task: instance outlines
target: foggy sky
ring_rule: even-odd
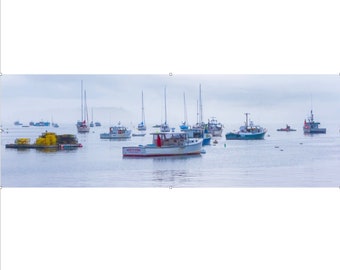
[[[242,124],[244,120],[244,113],[249,112],[255,123],[263,124],[276,122],[281,125],[287,122],[294,123],[301,123],[308,115],[312,107],[318,120],[324,123],[331,122],[339,123],[340,115],[339,107],[340,95],[340,77],[336,75],[175,75],[163,75],[3,75],[1,79],[1,114],[2,124],[8,124],[18,120],[26,124],[30,121],[54,121],[60,123],[74,123],[80,119],[80,98],[81,80],[83,80],[83,87],[87,93],[87,102],[90,121],[92,109],[95,121],[99,121],[106,125],[115,124],[119,121],[127,125],[137,125],[141,118],[141,94],[143,90],[146,123],[150,126],[164,121],[164,91],[166,87],[167,99],[167,120],[170,125],[176,127],[184,120],[184,105],[183,92],[186,97],[186,105],[189,124],[196,124],[197,114],[197,103],[199,96],[199,84],[202,90],[203,118],[205,122],[213,116],[225,125],[238,123]]]

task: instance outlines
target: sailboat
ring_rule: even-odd
[[[187,130],[189,129],[187,117],[187,112],[186,105],[185,92],[183,93],[184,101],[184,120],[180,126],[180,130]]]
[[[87,123],[88,123],[88,115],[86,99],[86,91],[83,90],[83,81],[81,81],[81,121],[78,121],[76,125],[79,133],[88,133],[90,130],[90,128]]]
[[[203,110],[201,92],[201,84],[199,87],[199,100],[197,103],[197,122],[191,129],[183,130],[184,131],[188,134],[189,138],[202,138],[203,140],[202,145],[209,145],[212,137],[208,130],[207,126],[203,121]]]
[[[197,113],[197,122],[195,126],[193,127],[198,128],[206,129],[207,127],[207,126],[203,121],[203,107],[202,103],[201,88],[201,83],[199,86],[199,100],[197,106],[198,106]]]
[[[136,128],[140,131],[145,131],[146,129],[145,120],[144,105],[143,94],[143,90],[142,93],[142,119],[141,123],[138,124],[138,128]]]

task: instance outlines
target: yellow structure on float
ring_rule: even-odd
[[[30,139],[28,138],[17,138],[15,141],[15,143],[20,145],[29,144],[30,143]]]
[[[46,146],[55,145],[57,144],[57,137],[55,133],[47,132],[45,133],[43,133],[40,137],[36,139],[36,145],[42,145]]]

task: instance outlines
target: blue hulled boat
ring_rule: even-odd
[[[246,120],[245,125],[240,127],[239,131],[231,132],[230,132],[225,135],[227,140],[253,140],[264,139],[264,137],[267,131],[266,129],[260,126],[254,125],[252,121],[251,120],[248,124],[248,117],[249,113],[245,113],[246,117]]]

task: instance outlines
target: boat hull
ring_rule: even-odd
[[[194,155],[200,155],[202,148],[202,140],[200,139],[198,140],[193,140],[188,144],[181,146],[163,146],[159,147],[153,144],[142,146],[144,145],[124,147],[123,146],[122,151],[123,157],[148,157],[171,156]]]
[[[240,132],[234,133],[235,132],[230,132],[231,133],[227,133],[225,136],[227,140],[259,140],[264,139],[264,137],[266,132],[256,133],[244,133]]]
[[[90,131],[90,127],[77,127],[78,133],[89,133]]]
[[[131,137],[131,132],[129,132],[125,134],[116,134],[104,133],[100,134],[100,138],[103,139],[126,139]]]
[[[210,131],[213,137],[221,137],[222,135],[222,130],[212,130]]]
[[[146,126],[143,124],[139,124],[137,128],[139,131],[146,131]]]
[[[325,134],[326,132],[326,128],[313,128],[315,129],[311,128],[313,129],[304,128],[304,133],[309,134]]]
[[[143,137],[147,134],[145,133],[133,133],[132,136],[135,137]]]
[[[282,129],[277,129],[277,131],[286,131],[284,132],[296,131],[296,129],[292,129],[280,128]]]
[[[211,141],[211,137],[206,137],[208,138],[203,138],[202,146],[203,144],[203,146],[210,145]]]

